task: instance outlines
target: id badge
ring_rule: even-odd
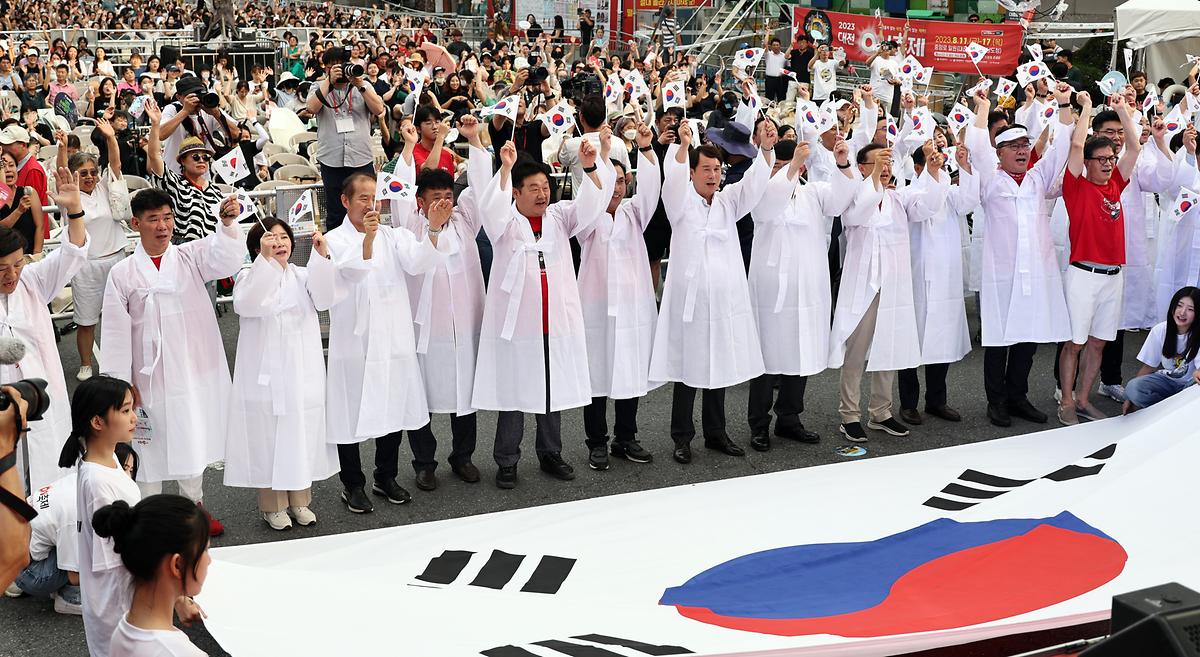
[[[142,407],[135,408],[136,418],[136,422],[132,443],[140,448],[145,447],[151,444],[153,437],[153,433],[151,421],[146,411]]]
[[[349,117],[344,118],[339,118],[335,119],[336,128],[338,133],[341,134],[351,133],[355,131],[354,120]]]

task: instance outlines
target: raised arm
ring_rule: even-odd
[[[1141,149],[1140,132],[1132,117],[1132,110],[1124,94],[1118,93],[1108,100],[1110,106],[1114,108],[1120,118],[1124,133],[1124,147],[1117,165],[1121,175],[1125,180],[1130,180],[1134,173],[1135,168]],[[1080,123],[1088,115],[1084,112],[1081,116]]]
[[[113,127],[109,121],[105,119],[97,119],[95,129],[99,131],[105,137],[108,160],[108,166],[113,176],[113,180],[119,180],[122,173],[120,151]],[[65,150],[65,148],[60,148],[60,152]]]
[[[1085,157],[1084,146],[1087,139],[1088,123],[1085,117],[1089,116],[1092,106],[1090,96],[1087,92],[1080,92],[1077,96],[1081,106],[1080,116],[1076,121],[1074,129],[1072,133],[1067,162],[1067,168],[1073,176],[1078,177],[1083,175],[1085,164]],[[1062,108],[1062,114],[1070,114],[1068,106]]]
[[[148,98],[144,104],[144,110],[149,122],[148,142],[146,147],[147,159],[147,171],[151,174],[157,176],[164,176],[165,168],[162,156],[161,137],[160,133],[162,129],[160,125],[161,113],[154,99]]]

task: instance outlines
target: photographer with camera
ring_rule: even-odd
[[[56,171],[57,192],[52,198],[68,217],[68,239],[39,262],[28,264],[23,251],[24,238],[13,230],[0,227],[0,335],[22,341],[26,346],[25,354],[17,363],[0,365],[0,382],[35,377],[48,381],[49,396],[60,401],[68,399],[66,385],[54,328],[48,305],[86,263],[88,241],[78,179],[64,168]],[[62,475],[57,466],[56,446],[69,428],[69,406],[64,402],[53,405],[44,421],[30,423],[28,441],[28,483],[33,490],[50,483]]]
[[[19,391],[10,386],[3,386],[0,391],[11,399],[8,407],[0,412],[0,585],[7,588],[28,564],[30,557],[28,550],[31,533],[29,522],[38,514],[24,501],[24,492],[16,463],[18,440],[27,429],[25,422],[28,405]]]
[[[348,65],[348,55],[344,49],[335,47],[326,50],[320,59],[327,73],[324,79],[313,85],[306,102],[306,108],[317,118],[317,159],[320,165],[325,194],[325,231],[330,231],[340,225],[345,218],[346,210],[340,199],[344,181],[356,172],[374,176],[374,159],[370,137],[372,120],[386,110],[385,103],[372,87],[364,82],[365,68],[358,64]]]
[[[218,225],[211,209],[225,201],[225,194],[212,182],[210,163],[214,154],[210,145],[199,137],[189,136],[181,141],[176,150],[177,156],[176,163],[180,169],[178,173],[167,167],[161,147],[161,123],[159,117],[162,112],[152,100],[145,103],[145,112],[150,121],[150,129],[147,150],[148,159],[147,168],[151,184],[169,194],[180,218],[175,224],[172,242],[182,244],[213,234]]]
[[[187,76],[179,79],[175,86],[174,102],[162,109],[161,114],[159,136],[164,141],[163,158],[170,170],[177,174],[183,174],[183,168],[179,161],[180,146],[187,137],[196,137],[212,152],[228,143],[229,135],[237,130],[237,122],[221,110],[219,97],[215,92],[206,91],[205,83],[195,76]]]

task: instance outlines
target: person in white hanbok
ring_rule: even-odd
[[[330,256],[338,273],[335,278],[335,301],[330,310],[326,414],[327,440],[337,446],[343,492],[341,498],[352,513],[373,512],[373,505],[364,492],[366,477],[362,470],[359,443],[376,439],[372,492],[395,505],[409,502],[412,496],[396,482],[402,431],[419,429],[429,422],[427,399],[417,356],[412,314],[404,274],[423,275],[445,260],[444,247],[439,247],[438,236],[450,216],[447,212],[431,220],[420,239],[406,229],[381,225],[375,177],[364,173],[352,173],[345,181],[341,199],[347,210],[346,221],[326,235]]]
[[[751,432],[750,446],[758,451],[770,450],[770,412],[773,405],[776,418],[775,435],[807,443],[818,443],[820,435],[806,430],[801,420],[807,377],[825,370],[828,360],[832,294],[826,258],[825,217],[841,215],[853,200],[861,177],[849,163],[850,144],[838,137],[831,154],[836,172],[824,182],[807,181],[803,186],[798,184],[807,166],[812,148],[825,149],[820,143],[814,146],[807,142],[781,142],[775,146],[776,170],[751,215],[756,225],[749,276],[749,289],[766,373],[750,381],[748,415]],[[782,145],[791,143],[792,153],[781,152]],[[780,382],[777,398],[773,390],[775,381]],[[790,160],[786,169],[780,168],[785,158]]]
[[[1178,148],[1174,155],[1175,178],[1169,191],[1159,199],[1163,209],[1160,229],[1159,252],[1155,275],[1155,310],[1164,317],[1172,308],[1170,303],[1176,291],[1183,287],[1200,285],[1200,204],[1193,201],[1186,210],[1173,207],[1183,188],[1200,193],[1200,162],[1197,157],[1197,129],[1190,125],[1181,134],[1172,139],[1172,145]]]
[[[1060,108],[1059,121],[1052,126],[1053,139],[1041,158],[1030,167],[1031,141],[1024,126],[1009,126],[994,137],[994,149],[989,141],[987,120],[991,104],[985,92],[975,94],[976,125],[967,127],[966,142],[970,152],[972,168],[979,178],[982,212],[974,216],[987,222],[982,243],[980,308],[984,354],[984,380],[988,403],[987,417],[995,426],[1010,427],[1013,415],[1037,423],[1045,423],[1049,418],[1028,400],[1028,378],[1038,343],[1060,342],[1070,338],[1070,324],[1045,199],[1060,178],[1065,165],[1074,118],[1069,110],[1072,88],[1067,83],[1058,83],[1053,92]]]
[[[609,438],[607,424],[607,400],[612,397],[615,406],[614,437],[611,454],[640,464],[652,461],[652,455],[636,440],[638,400],[655,387],[648,380],[653,334],[657,317],[657,305],[646,246],[642,234],[651,221],[660,197],[661,174],[652,144],[653,134],[648,126],[638,125],[635,141],[637,148],[636,191],[632,199],[625,200],[628,173],[618,159],[612,157],[600,163],[606,175],[613,179],[613,192],[604,214],[578,235],[582,253],[578,279],[586,336],[592,400],[584,410],[584,428],[589,455],[589,467],[595,470],[608,470]]]
[[[504,490],[516,487],[525,412],[536,414],[536,450],[541,470],[562,481],[575,478],[574,469],[561,458],[561,410],[585,406],[592,401],[582,309],[568,241],[599,218],[612,191],[604,188],[597,173],[597,149],[586,139],[580,145],[580,162],[585,175],[575,200],[550,204],[549,167],[530,159],[517,164],[517,151],[511,141],[500,150],[502,169],[479,197],[484,229],[494,248],[493,276],[487,290],[473,394],[474,408],[499,411],[493,455],[498,467],[495,484]],[[601,151],[611,138],[611,130],[605,125],[600,130]]]
[[[27,440],[28,462],[24,461],[24,450],[18,450],[17,470],[29,490],[34,491],[67,474],[56,465],[57,450],[70,427],[70,406],[66,403],[67,391],[53,322],[49,313],[49,304],[86,263],[89,243],[77,175],[72,177],[64,167],[56,171],[57,189],[54,200],[64,211],[68,220],[67,239],[41,261],[29,263],[24,253],[25,241],[19,232],[0,226],[0,335],[19,340],[25,344],[25,353],[18,363],[0,365],[0,381],[15,381],[27,378],[39,378],[46,381],[51,404],[41,420],[30,422]]]
[[[918,335],[921,345],[921,360],[925,373],[925,412],[948,421],[961,422],[961,415],[947,404],[947,377],[949,365],[962,359],[971,349],[964,297],[962,236],[965,218],[979,203],[978,180],[971,170],[966,146],[961,144],[953,151],[957,170],[957,184],[952,185],[945,205],[928,221],[910,224],[910,239],[914,304],[916,311]],[[920,395],[920,384],[916,367],[898,372],[898,387],[902,421],[915,425],[923,424],[922,414],[917,408]],[[925,167],[924,152],[917,149],[912,156],[915,173],[919,176]]]
[[[336,449],[326,441],[325,412],[325,367],[318,312],[327,310],[333,302],[335,274],[323,236],[315,231],[307,268],[288,263],[295,239],[290,225],[272,217],[251,227],[246,242],[253,264],[238,275],[233,291],[234,308],[240,323],[226,437],[224,481],[226,486],[258,488],[259,513],[273,530],[290,529],[293,517],[300,526],[314,525],[317,517],[311,510],[311,485],[336,473]]]
[[[171,196],[159,189],[143,190],[131,200],[132,226],[140,235],[134,254],[113,267],[106,287],[101,332],[103,349],[102,372],[132,382],[146,424],[134,444],[141,458],[138,479],[143,495],[160,493],[163,480],[178,480],[182,494],[200,504],[204,470],[207,465],[224,458],[224,434],[231,383],[224,346],[205,283],[236,275],[246,258],[245,244],[235,222],[239,212],[237,199],[229,197],[219,206],[220,228],[206,237],[177,247],[171,243],[175,220]],[[223,526],[211,515],[213,535],[223,533]]]
[[[871,373],[868,428],[897,436],[907,436],[910,430],[892,416],[892,387],[895,371],[919,365],[921,356],[913,298],[908,222],[927,221],[944,205],[949,179],[941,169],[944,158],[929,139],[924,146],[927,168],[912,184],[898,190],[892,187],[892,149],[871,144],[855,156],[860,172],[864,177],[854,201],[841,217],[847,234],[847,250],[830,340],[829,367],[841,367],[839,415],[841,420],[840,431],[851,442],[863,442],[868,439],[862,427],[861,382],[864,371]]]
[[[449,413],[453,447],[447,459],[453,473],[467,483],[478,483],[481,475],[472,461],[477,435],[477,416],[471,400],[483,310],[485,287],[476,237],[481,227],[480,212],[475,195],[489,183],[492,175],[491,159],[479,140],[479,120],[464,114],[458,128],[471,144],[468,172],[469,185],[455,205],[453,176],[439,168],[428,168],[415,177],[411,152],[417,140],[416,129],[407,124],[400,130],[406,141],[402,156],[398,161],[395,174],[406,183],[415,185],[417,196],[391,200],[392,223],[419,235],[426,230],[430,215],[450,211],[449,220],[438,240],[447,250],[447,260],[421,275],[406,277],[416,333],[417,357],[421,366],[430,413]],[[436,490],[436,440],[429,422],[424,427],[409,432],[417,488],[426,491]]]
[[[697,389],[702,389],[702,427],[706,447],[733,456],[744,456],[744,450],[730,439],[726,431],[725,388],[760,376],[765,370],[735,223],[756,205],[768,182],[777,133],[773,122],[763,121],[755,137],[758,153],[748,144],[746,155],[754,160],[739,182],[717,190],[722,177],[723,152],[711,144],[698,147],[692,154],[690,130],[680,132],[680,144],[669,149],[664,163],[663,203],[672,226],[671,265],[668,269],[651,358],[650,381],[675,383],[672,398],[671,436],[675,446],[672,457],[681,464],[692,462],[690,443],[695,436],[693,409]]]

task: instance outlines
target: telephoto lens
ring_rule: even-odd
[[[351,64],[345,68],[346,76],[349,78],[353,78],[362,77],[365,73],[365,68],[360,64]]]
[[[201,102],[205,107],[212,108],[217,108],[220,103],[219,95],[214,92],[209,92],[201,95]]]
[[[28,404],[26,416],[26,422],[41,420],[48,409],[50,400],[47,390],[47,382],[42,379],[31,378],[5,384],[16,389]],[[6,392],[0,391],[0,412],[8,409],[12,401],[10,396]]]

